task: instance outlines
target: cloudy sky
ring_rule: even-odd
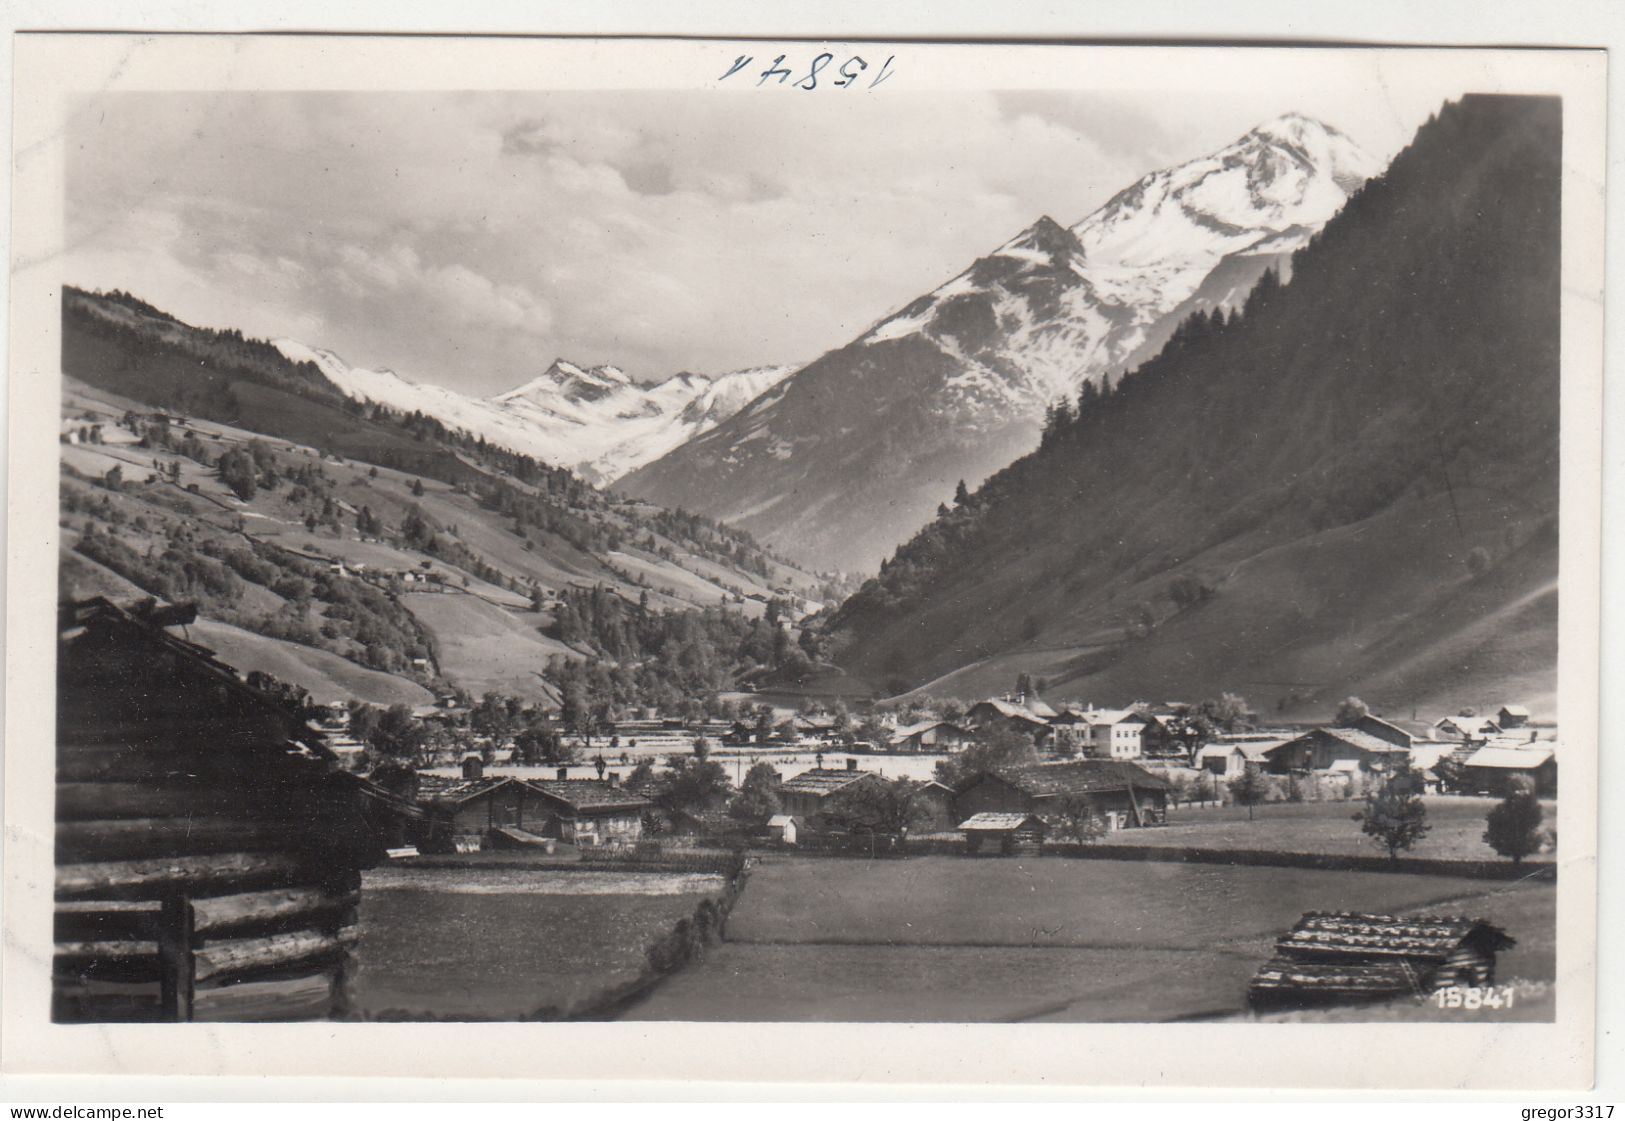
[[[862,98],[760,97],[744,92],[363,93],[122,93],[85,99],[69,124],[66,282],[89,288],[125,288],[190,322],[297,339],[337,351],[345,360],[476,393],[494,393],[538,374],[553,357],[619,365],[645,381],[683,370],[716,373],[756,364],[810,360],[950,276],[1045,213],[1070,225],[1146,172],[1210,152],[1281,112],[1302,111],[1340,128],[1377,156],[1391,157],[1448,91],[1414,91],[1405,102],[1342,88],[1229,97],[1035,92],[912,93]]]

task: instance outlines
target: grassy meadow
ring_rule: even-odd
[[[580,1010],[613,988],[636,981],[648,966],[646,951],[702,900],[721,891],[720,876],[498,869],[384,869],[367,874],[364,886],[357,973],[352,988],[353,1010],[365,1019],[443,1019],[480,1020],[551,1019]]]
[[[1025,1021],[1158,1021],[1241,1013],[1247,981],[1269,954],[1274,939],[1308,909],[1470,913],[1505,925],[1520,944],[1501,956],[1498,978],[1549,981],[1555,974],[1555,889],[1547,883],[1489,883],[1455,877],[1063,859],[969,859],[944,856],[887,861],[769,857],[755,870],[728,923],[726,943],[701,963],[669,979],[627,1014],[632,1018],[672,1020]]]
[[[1100,844],[1183,848],[1250,849],[1297,853],[1380,856],[1387,851],[1362,833],[1352,818],[1364,805],[1359,799],[1344,801],[1263,804],[1255,807],[1252,821],[1245,806],[1181,805],[1171,810],[1167,827],[1116,831],[1101,839]],[[1447,795],[1425,798],[1430,831],[1405,856],[1444,860],[1496,860],[1501,858],[1483,841],[1486,815],[1498,799]],[[1557,820],[1556,802],[1543,800],[1543,828],[1555,828]],[[1526,863],[1550,862],[1555,854],[1546,851],[1526,859]]]

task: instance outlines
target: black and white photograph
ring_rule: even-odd
[[[7,1010],[12,1030],[81,1038],[138,1024],[319,1024],[336,1046],[376,1025],[552,1025],[551,1041],[591,1025],[1120,1025],[1142,1033],[1326,1024],[1362,1031],[1548,1032],[1592,1014],[1597,796],[1596,603],[1603,65],[1586,53],[727,42],[531,42],[440,53],[414,78],[414,43],[247,40],[133,45],[110,77],[62,89],[40,149],[19,148],[17,202],[56,219],[35,258],[21,234],[13,326],[35,343],[13,372],[13,426],[26,404],[41,554],[10,623],[51,619],[27,651],[41,738],[31,742],[43,922],[18,935],[47,1000]]]

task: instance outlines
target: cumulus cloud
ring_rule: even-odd
[[[69,282],[130,289],[186,319],[329,346],[350,360],[477,392],[495,392],[535,375],[555,355],[620,365],[643,377],[813,358],[962,268],[1045,213],[1072,223],[1136,177],[1205,137],[1186,136],[1159,103],[1136,117],[1093,95],[897,92],[883,98],[745,97],[704,92],[114,94],[88,96],[72,118],[67,197]]]

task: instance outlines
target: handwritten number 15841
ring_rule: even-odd
[[[831,73],[825,73],[836,58],[831,52],[823,52],[813,58],[805,71],[798,71],[784,65],[787,55],[780,54],[756,76],[758,87],[775,78],[780,86],[795,78],[794,87],[807,91],[817,90],[821,82],[835,88],[846,88],[856,85],[869,69],[870,64],[860,56],[854,55],[849,57]],[[742,73],[754,62],[753,56],[737,56],[733,63],[718,80],[723,81]],[[892,66],[895,56],[888,56],[866,85],[871,89],[892,76]]]

